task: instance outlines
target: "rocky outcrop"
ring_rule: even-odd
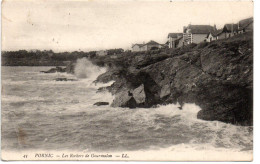
[[[54,68],[52,68],[47,71],[41,71],[39,72],[46,73],[51,73],[62,72],[63,73],[64,72],[72,74],[74,74],[74,70],[76,63],[74,62],[69,62],[66,66],[65,68],[64,68],[57,66]]]
[[[180,104],[187,103],[195,103],[200,106],[202,110],[198,114],[198,119],[211,120],[216,120],[243,125],[252,125],[252,113],[253,73],[253,52],[252,33],[247,33],[242,35],[238,35],[229,39],[216,41],[202,46],[196,46],[183,53],[178,49],[178,55],[165,58],[154,57],[154,59],[159,58],[159,61],[145,62],[145,64],[140,64],[140,60],[135,66],[134,64],[117,74],[111,72],[101,76],[97,79],[102,80],[103,76],[107,75],[105,79],[112,79],[116,82],[108,89],[117,96],[111,106],[130,107],[150,107],[157,104],[163,104],[180,102]]]
[[[66,72],[66,68],[63,68],[58,66],[54,68],[49,69],[51,70],[45,71],[40,71],[43,73],[49,73],[62,72]]]
[[[133,97],[135,100],[137,104],[144,104],[146,101],[146,96],[144,88],[144,85],[143,84],[141,85],[135,89],[134,89],[132,93]]]
[[[112,105],[114,107],[128,107],[132,108],[139,107],[145,107],[147,102],[147,99],[145,89],[143,84],[140,85],[140,86],[135,89],[131,90],[125,90],[118,93],[116,93],[116,97],[113,102]]]
[[[122,91],[124,92],[117,93],[117,94],[111,105],[113,107],[124,107],[135,108],[137,106],[137,102],[136,101],[131,93],[128,92],[130,91]]]

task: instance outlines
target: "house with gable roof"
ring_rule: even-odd
[[[183,40],[185,45],[193,43],[195,43],[197,44],[201,42],[206,41],[206,38],[209,33],[213,31],[216,31],[216,26],[204,25],[193,25],[189,24],[186,28],[186,26],[183,27]]]
[[[150,41],[149,42],[145,44],[146,43],[142,44],[134,44],[132,47],[132,51],[135,52],[145,51],[158,49],[163,47],[163,45],[156,42],[152,40]]]
[[[251,18],[244,19],[239,21],[238,24],[238,33],[242,33],[250,31],[253,31],[253,17],[249,17]]]
[[[233,24],[225,24],[222,30],[221,34],[219,34],[218,38],[221,39],[229,38],[237,34],[238,32],[238,24],[237,24],[231,23]]]
[[[209,32],[206,38],[206,42],[212,42],[210,41],[218,40],[219,39],[219,35],[222,33],[223,29],[219,29],[214,31]]]
[[[183,33],[169,33],[167,39],[168,37],[168,39],[167,43],[169,48],[177,48],[183,45]]]
[[[237,24],[231,23],[233,24],[225,24],[221,33],[221,34],[218,35],[218,39],[222,39],[229,38],[235,35],[249,31],[253,31],[253,17],[251,17],[246,19],[240,20]]]
[[[145,44],[133,44],[132,46],[132,50],[133,52],[137,52],[141,51],[141,47]]]

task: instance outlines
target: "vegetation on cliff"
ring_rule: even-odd
[[[75,62],[77,59],[85,57],[90,59],[96,57],[96,51],[85,52],[81,51],[65,52],[54,52],[51,50],[46,50],[42,51],[38,50],[30,51],[24,50],[21,50],[17,51],[2,51],[2,66],[64,66],[68,64],[70,62]],[[124,50],[122,49],[110,49],[106,51],[109,56],[112,55],[120,53]]]

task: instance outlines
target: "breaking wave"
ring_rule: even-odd
[[[253,146],[253,127],[245,126],[238,126],[217,121],[206,121],[197,119],[197,112],[202,109],[194,104],[184,104],[181,111],[178,104],[159,105],[154,108],[138,108],[134,109],[122,108],[113,108],[109,106],[95,106],[94,103],[102,101],[111,104],[114,98],[109,92],[103,91],[97,92],[97,88],[111,85],[113,81],[106,84],[97,84],[93,83],[97,76],[106,71],[106,69],[93,65],[88,59],[84,58],[77,61],[75,72],[78,79],[75,81],[64,81],[58,82],[53,79],[62,77],[69,78],[76,78],[69,74],[45,74],[39,73],[38,67],[34,68],[36,73],[27,74],[23,72],[33,69],[28,67],[14,67],[11,72],[9,67],[4,67],[2,72],[3,76],[2,107],[2,144],[2,150],[16,150],[24,153],[28,150],[84,151],[99,152],[130,152],[145,152],[160,153],[161,156],[165,157],[162,152],[170,153],[167,157],[172,158],[172,153],[177,161],[182,157],[187,159],[187,154],[192,161],[197,157],[202,157],[210,156],[211,160],[226,155],[228,160],[232,157],[229,153],[234,153],[240,157],[244,155],[251,157]],[[16,134],[18,124],[26,133],[26,145],[22,145]],[[21,76],[14,76],[15,73]]]
[[[91,63],[91,61],[90,61],[86,58],[80,58],[82,59],[78,59],[74,70],[75,74],[77,78],[83,79],[87,78],[93,80],[93,81],[101,74],[106,72],[106,68],[104,67],[99,67]]]

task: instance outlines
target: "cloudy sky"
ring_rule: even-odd
[[[190,24],[207,24],[211,25],[216,24],[218,28],[222,27],[225,23],[232,23],[248,17],[253,16],[253,2],[237,2],[233,1],[225,2],[209,2],[205,1],[197,2],[184,2],[172,0],[173,2],[167,0],[155,1],[126,0],[120,1],[114,0],[110,1],[104,0],[74,1],[65,0],[61,1],[40,0],[36,2],[32,0],[26,1],[14,1],[6,0],[2,5],[2,50],[15,50],[24,49],[29,50],[33,49],[61,51],[70,51],[81,50],[85,51],[114,48],[122,48],[127,49],[131,47],[131,44],[136,43],[148,42],[150,40],[154,40],[160,43],[165,43],[167,39],[167,34],[171,32],[182,32],[183,26]]]

